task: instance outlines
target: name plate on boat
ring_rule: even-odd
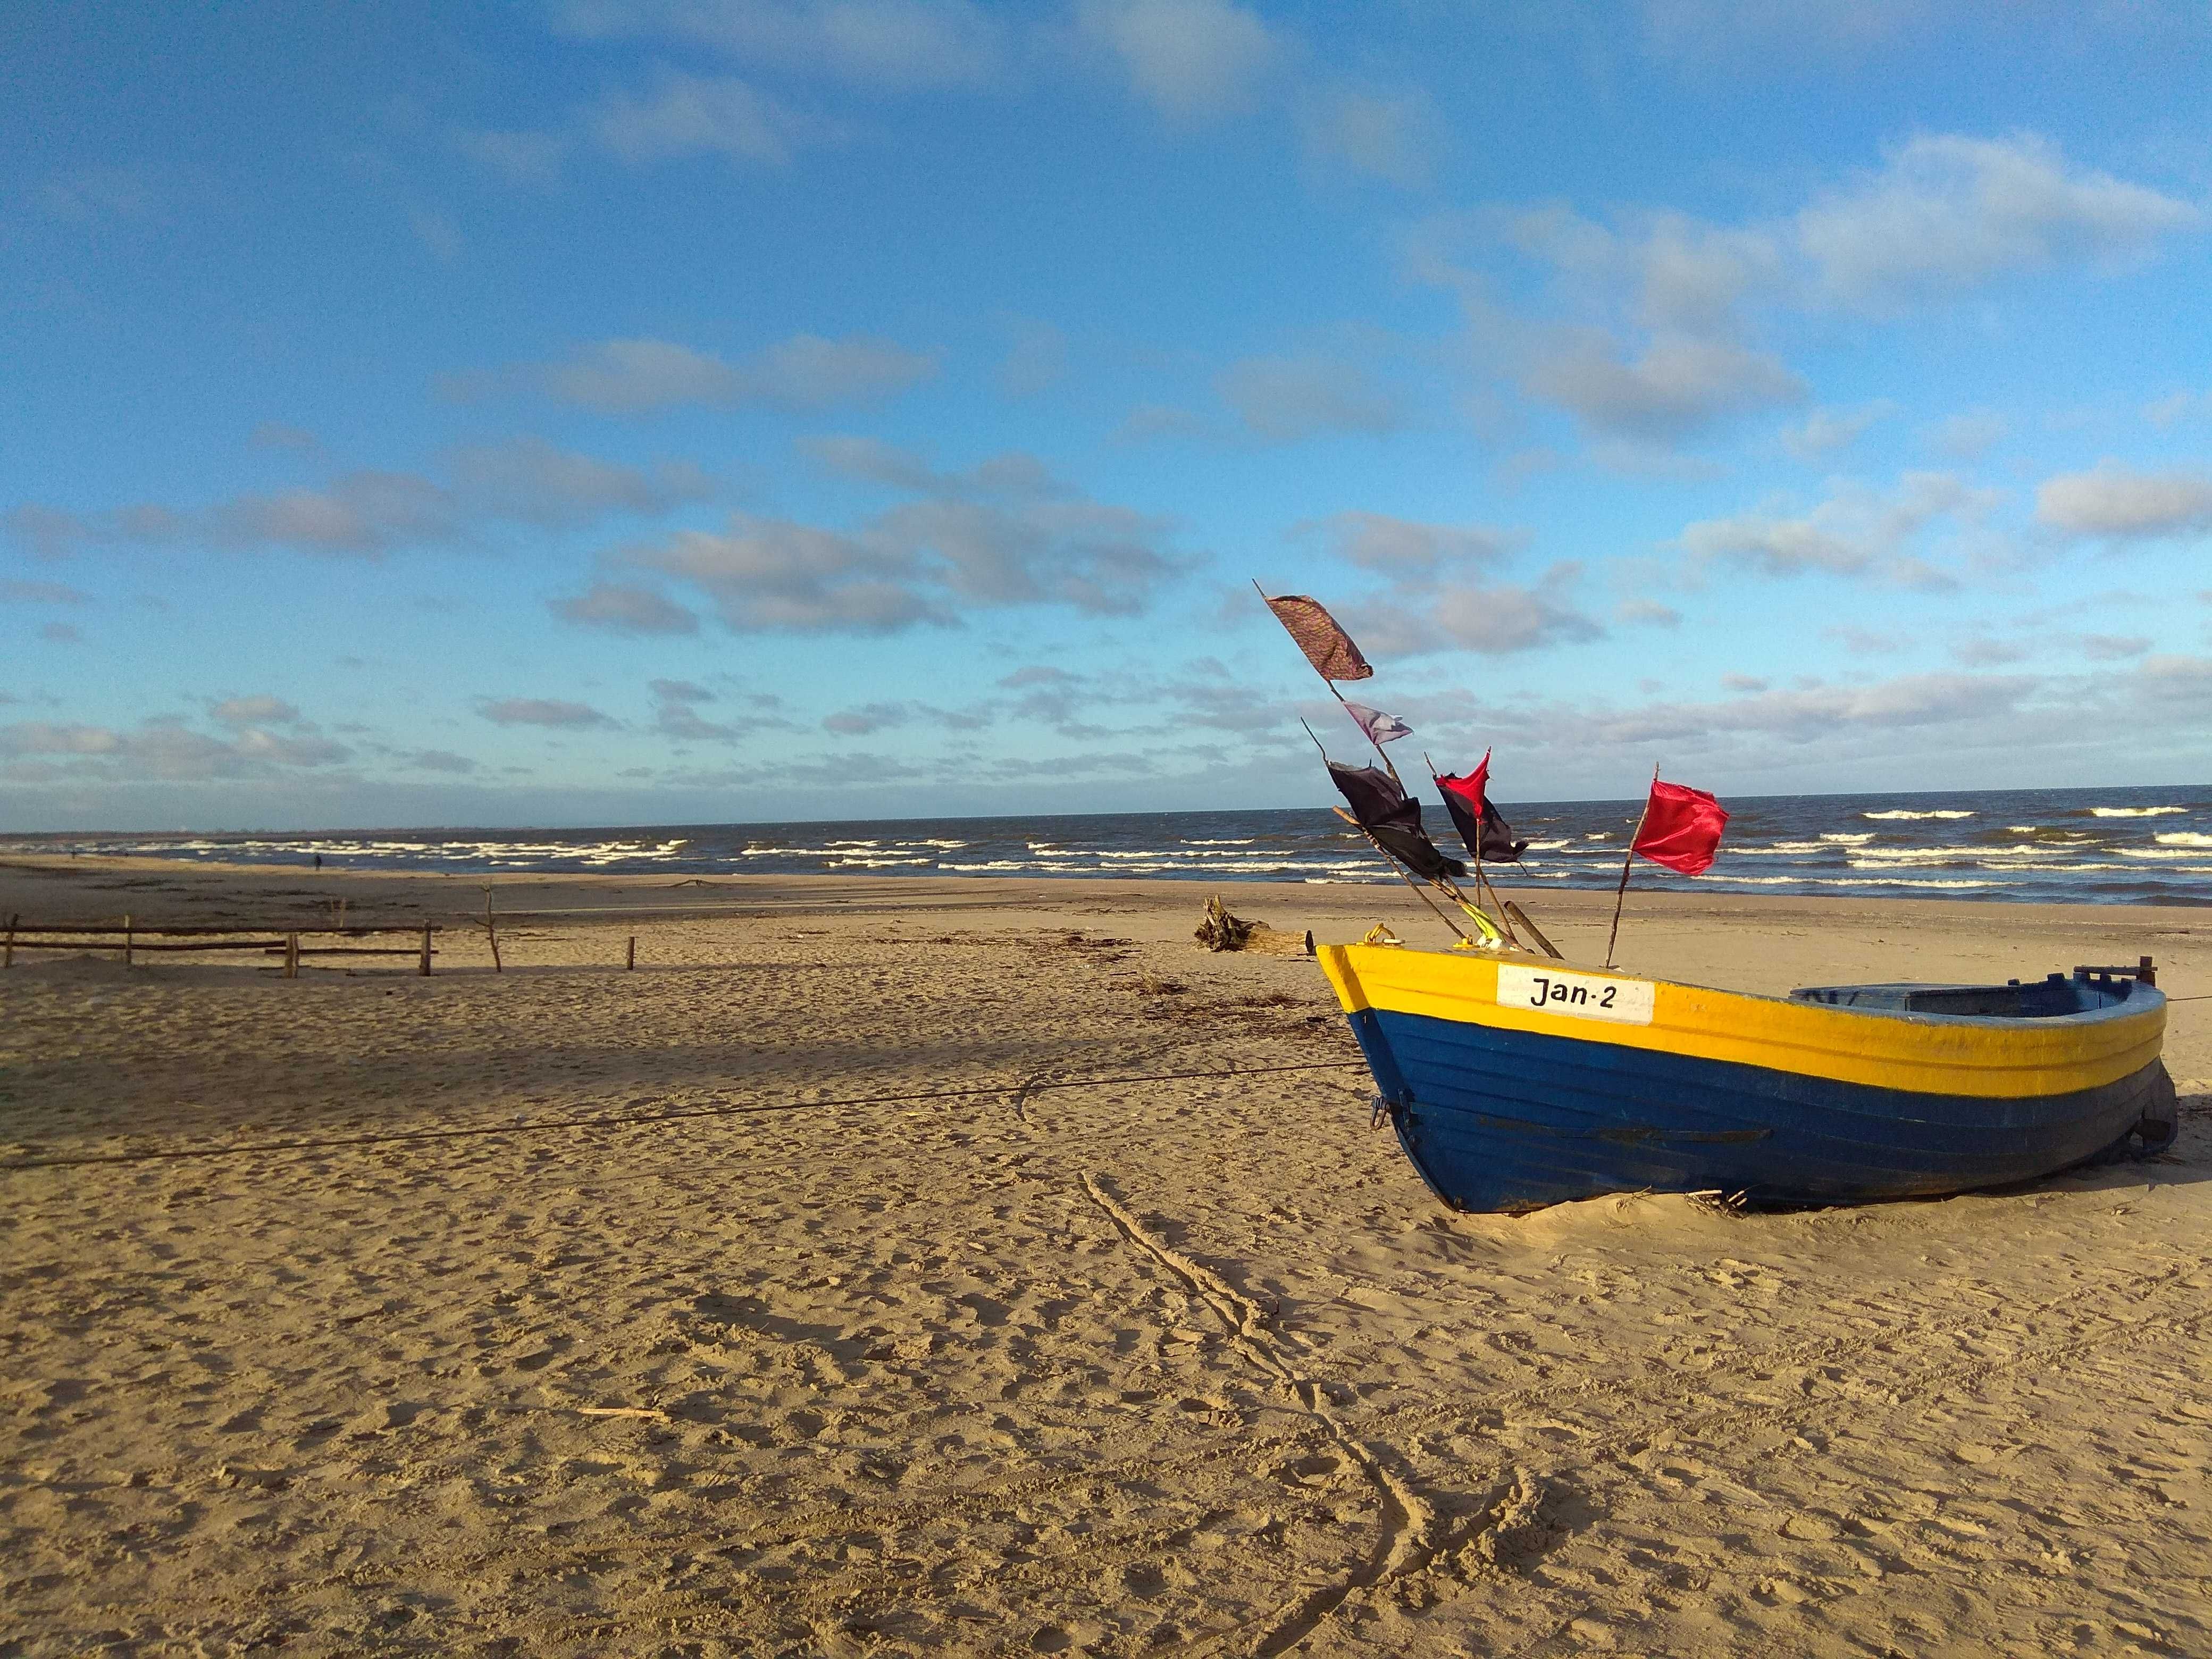
[[[1502,1007],[1542,1011],[1564,1016],[1636,1024],[1650,1024],[1654,1012],[1654,986],[1649,981],[1603,978],[1549,969],[1536,969],[1502,962],[1498,967],[1497,1003]]]

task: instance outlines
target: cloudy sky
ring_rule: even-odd
[[[1501,799],[1631,795],[1650,767],[1728,793],[2206,781],[2212,761],[2212,11],[2190,3],[1773,0],[1241,5],[1228,0],[517,0],[435,6],[8,7],[0,36],[0,828],[624,823],[1314,804],[1327,792],[1296,717],[1358,745],[1249,587],[1312,593],[1339,611],[1379,671],[1363,696],[1409,720],[1440,763],[1495,745]]]

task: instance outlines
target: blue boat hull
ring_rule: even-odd
[[[2124,1143],[2147,1120],[2171,1111],[2171,1085],[2156,1060],[2117,1079],[2067,1092],[2003,1097],[1910,1091],[1692,1055],[1625,1049],[1617,1043],[1368,1007],[1349,1017],[1407,1154],[1436,1195],[1456,1210],[1516,1211],[1620,1191],[1741,1193],[1754,1202],[1828,1202],[1936,1194],[2026,1181],[2094,1158]]]

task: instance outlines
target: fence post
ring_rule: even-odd
[[[299,959],[299,935],[295,933],[289,933],[286,937],[283,976],[288,979],[297,979]]]
[[[635,935],[629,936],[626,969],[634,971],[635,965],[636,945]]]
[[[0,966],[12,968],[12,958],[16,926],[19,920],[19,913],[11,913],[8,923],[4,951],[4,960],[0,960]]]
[[[432,973],[432,934],[430,923],[426,920],[422,926],[422,939],[419,976],[430,976]]]
[[[486,894],[485,925],[495,973],[503,973],[503,967],[496,936],[495,921],[493,908],[494,886],[487,883]]]
[[[124,964],[127,969],[133,964],[133,947],[132,919],[128,913],[124,917]]]

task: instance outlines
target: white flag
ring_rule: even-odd
[[[1343,706],[1370,739],[1378,745],[1411,735],[1413,730],[1396,717],[1356,702],[1346,701]]]

